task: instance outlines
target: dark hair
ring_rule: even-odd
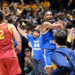
[[[72,21],[71,23],[70,21],[66,23],[65,27],[66,29],[70,29],[74,27],[73,26]]]
[[[61,20],[63,20],[64,19],[64,15],[66,15],[62,12],[60,12],[56,14],[57,18]]]
[[[67,41],[67,32],[64,30],[57,30],[54,34],[54,38],[57,44],[62,45],[66,45]]]
[[[2,21],[4,16],[3,12],[1,10],[0,12],[0,21]]]
[[[37,32],[40,33],[40,31],[35,29],[34,28],[33,32]]]
[[[50,12],[52,13],[52,11],[48,10],[46,11],[44,11],[42,15],[43,15],[44,17],[45,13]]]

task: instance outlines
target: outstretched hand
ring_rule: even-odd
[[[57,22],[59,24],[61,29],[64,29],[64,22],[60,20]]]

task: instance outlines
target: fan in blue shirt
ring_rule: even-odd
[[[29,35],[24,32],[24,31],[19,28],[18,27],[18,31],[22,34],[21,35],[28,39],[31,44],[32,48],[33,58],[33,63],[35,64],[33,64],[35,75],[40,75],[38,74],[44,75],[44,71],[42,61],[43,50],[42,49],[42,36],[40,36],[40,32],[38,30],[34,30],[33,33],[33,35]]]

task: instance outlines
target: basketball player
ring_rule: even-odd
[[[17,52],[20,52],[21,48],[21,41],[19,37],[19,35],[15,27],[14,26],[14,25],[7,23],[5,23],[5,17],[2,11],[0,11],[0,75],[20,75],[21,73],[21,71],[18,61],[15,51],[14,46],[13,37],[16,39],[17,43],[18,44],[16,48],[17,48]]]
[[[52,70],[51,56],[56,47],[56,45],[54,43],[53,33],[53,29],[59,28],[63,28],[61,21],[57,24],[51,24],[52,20],[52,16],[53,18],[52,13],[51,11],[47,11],[45,12],[43,17],[44,21],[41,26],[42,38],[43,46],[44,54],[44,58],[43,63],[44,61],[44,66],[47,72],[47,75],[50,75],[50,73]]]

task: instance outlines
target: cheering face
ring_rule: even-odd
[[[33,37],[36,38],[39,36],[39,33],[36,31],[33,32]]]
[[[53,15],[52,17],[52,12],[49,11],[45,13],[44,16],[44,20],[50,22],[52,22]]]

